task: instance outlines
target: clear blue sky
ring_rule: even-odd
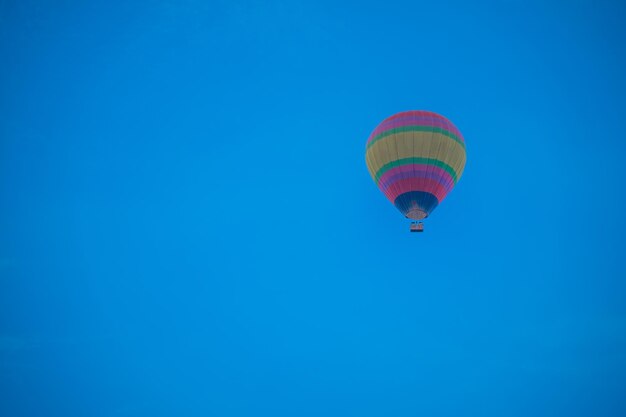
[[[216,416],[221,417],[626,416],[626,300],[624,156],[626,152],[626,7],[619,1],[402,2],[138,1],[131,2],[0,0],[0,415],[10,417]],[[409,234],[407,222],[375,187],[364,164],[365,141],[373,128],[388,115],[408,109],[428,109],[447,116],[464,133],[469,157],[463,179],[429,219],[424,235]]]

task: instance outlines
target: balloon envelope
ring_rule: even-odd
[[[390,201],[408,218],[420,220],[428,216],[443,200],[461,177],[466,163],[465,141],[459,130],[446,118],[433,112],[425,111],[406,111],[389,117],[379,124],[369,137],[366,146],[366,163],[373,180]]]

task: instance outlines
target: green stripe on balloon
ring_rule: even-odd
[[[436,127],[428,126],[404,126],[390,129],[380,133],[377,135],[367,144],[366,149],[369,149],[375,143],[379,140],[389,136],[397,133],[412,132],[430,132],[439,133],[445,136],[449,137],[457,142],[465,149],[465,143],[459,139],[456,135],[444,129]]]
[[[436,166],[443,169],[451,175],[456,185],[457,179],[457,175],[453,168],[444,162],[436,159],[426,158],[414,157],[412,158],[404,158],[393,161],[386,164],[381,167],[376,174],[375,178],[376,184],[378,184],[381,176],[386,172],[391,169],[400,166],[412,164],[424,164]]]

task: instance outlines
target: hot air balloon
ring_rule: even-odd
[[[423,232],[421,220],[425,219],[442,201],[460,179],[466,163],[466,148],[464,139],[459,130],[445,117],[430,111],[407,111],[398,113],[385,119],[374,130],[369,137],[366,146],[366,163],[373,180],[385,195],[405,217],[414,220],[410,227],[411,232]]]

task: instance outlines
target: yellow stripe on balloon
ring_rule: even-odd
[[[378,141],[367,150],[366,155],[367,163],[371,171],[376,172],[385,165],[396,160],[415,157],[440,160],[450,166],[455,172],[459,178],[464,169],[466,158],[465,148],[460,144],[448,136],[434,132],[400,132],[388,136]]]

